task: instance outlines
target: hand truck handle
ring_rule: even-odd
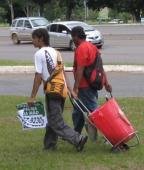
[[[83,114],[86,119],[88,119],[88,115],[90,114],[90,110],[86,107],[80,99],[76,99],[73,97],[72,96],[69,92],[69,97],[72,104],[72,105],[77,107]]]

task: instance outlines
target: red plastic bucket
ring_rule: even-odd
[[[103,134],[109,141],[113,146],[117,146],[124,142],[126,143],[136,135],[135,131],[133,127],[125,115],[122,111],[114,98],[112,98],[109,100],[103,105],[89,115],[89,117],[92,122]]]

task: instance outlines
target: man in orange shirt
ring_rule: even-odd
[[[90,65],[94,62],[96,57],[99,52],[99,51],[96,46],[91,43],[86,41],[86,36],[84,31],[82,27],[78,26],[73,28],[71,34],[76,47],[75,51],[74,60],[74,67],[73,65],[74,71],[74,75],[75,81],[73,89],[68,89],[70,90],[73,97],[75,98],[79,98],[90,111],[94,111],[97,107],[97,103],[98,95],[97,91],[92,89],[87,81],[84,76],[84,71],[85,67]],[[77,132],[81,133],[85,122],[84,117],[80,110],[76,107],[74,107],[72,118],[73,118],[74,128]],[[104,84],[105,88],[108,92],[112,92],[112,88],[110,84],[108,82],[106,76],[106,75],[104,72],[105,78],[105,82]]]

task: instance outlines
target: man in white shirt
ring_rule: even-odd
[[[48,120],[48,124],[46,128],[46,133],[44,139],[44,149],[55,149],[57,143],[58,137],[59,136],[66,140],[70,143],[74,145],[76,147],[77,151],[82,151],[84,146],[87,141],[87,136],[83,136],[81,135],[65,124],[63,119],[62,114],[64,107],[65,100],[62,96],[56,95],[45,94],[46,107]],[[35,55],[35,69],[36,71],[34,80],[33,84],[33,88],[31,94],[31,98],[30,96],[28,103],[30,107],[35,101],[36,96],[40,86],[42,82],[42,80],[44,84],[48,79],[52,73],[54,71],[57,64],[57,51],[49,46],[49,36],[47,30],[45,29],[40,28],[40,29],[35,30],[32,35],[33,43],[35,47],[39,48]]]

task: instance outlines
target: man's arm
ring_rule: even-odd
[[[104,84],[106,91],[112,93],[112,86],[109,84],[106,73],[104,69],[104,67],[103,69],[104,81],[105,81]],[[103,65],[103,61],[101,55],[99,56],[101,59],[101,63],[103,67]]]
[[[66,72],[64,70],[64,74],[67,87],[70,93],[72,90],[72,89],[68,76]]]
[[[77,98],[78,94],[79,85],[83,75],[84,69],[84,67],[79,66],[78,65],[77,70],[75,74],[75,81],[73,91],[71,92],[73,97],[76,98]]]
[[[104,84],[106,91],[112,93],[112,86],[109,84],[106,73],[104,70],[105,83]]]
[[[68,77],[66,72],[64,72],[66,82],[67,86],[67,87],[69,91],[72,95],[73,97],[77,98],[79,83],[80,85],[81,77],[82,79],[84,67],[78,67],[76,72],[75,75],[75,81],[73,89],[72,88]]]
[[[33,86],[30,98],[28,102],[30,104],[34,102],[38,91],[42,81],[42,77],[41,74],[37,73],[35,73],[34,82],[33,81]]]

